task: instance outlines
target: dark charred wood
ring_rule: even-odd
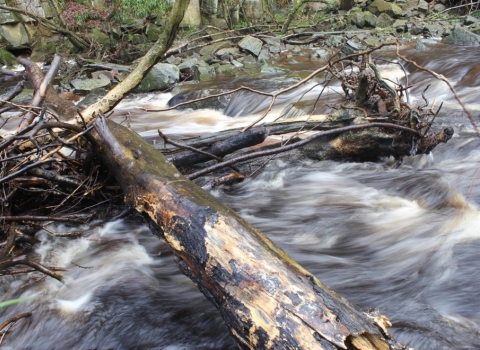
[[[264,127],[257,128],[254,128],[221,141],[206,149],[204,151],[212,154],[221,157],[234,152],[240,149],[253,146],[262,143],[268,135],[268,130]],[[194,152],[191,152],[172,158],[172,163],[176,166],[182,166],[195,164],[207,161],[213,159],[205,155]]]

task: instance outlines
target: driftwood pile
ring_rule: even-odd
[[[270,156],[295,149],[304,149],[315,158],[373,159],[386,156],[397,157],[430,152],[439,142],[447,142],[454,132],[450,127],[437,131],[431,126],[439,111],[426,105],[414,107],[405,99],[409,86],[387,83],[381,76],[371,57],[377,48],[341,57],[337,55],[297,86],[323,71],[340,80],[345,94],[343,102],[332,115],[308,117],[303,121],[284,121],[257,126],[253,124],[242,130],[232,130],[205,137],[174,141],[159,130],[160,135],[169,147],[164,150],[170,160],[131,130],[107,120],[108,116],[98,112],[96,119],[77,110],[73,104],[60,98],[49,85],[56,73],[60,58],[55,58],[45,78],[35,64],[26,59],[20,59],[36,92],[30,106],[18,106],[8,101],[22,88],[19,82],[5,98],[5,107],[24,110],[13,117],[18,130],[0,137],[0,224],[1,230],[0,273],[4,275],[37,271],[62,281],[61,267],[45,266],[36,261],[33,248],[37,242],[34,234],[41,229],[51,233],[47,223],[58,222],[86,223],[95,218],[100,207],[105,218],[131,206],[144,215],[155,233],[167,242],[175,253],[180,268],[218,308],[242,348],[270,349],[289,348],[347,349],[390,349],[403,348],[388,335],[389,320],[384,316],[366,314],[336,294],[296,263],[253,227],[189,180],[217,173],[218,178],[205,184],[206,188],[251,176],[236,166],[253,158]],[[287,143],[237,155],[232,152],[263,142],[268,135],[301,131],[312,131],[306,139],[293,138]],[[284,89],[271,94],[272,103],[278,95],[290,89]],[[172,147],[179,149],[184,153],[173,153]]]

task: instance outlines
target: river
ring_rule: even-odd
[[[480,140],[446,86],[428,74],[408,65],[412,103],[424,104],[420,95],[427,85],[432,84],[425,95],[429,101],[445,102],[434,128],[453,126],[456,133],[448,143],[440,145],[430,154],[407,158],[398,167],[391,159],[366,163],[300,160],[289,162],[274,159],[257,175],[234,186],[212,190],[213,195],[233,208],[331,288],[364,309],[379,309],[394,325],[391,332],[397,341],[417,349],[480,349],[480,280],[477,274],[480,269],[480,161]],[[1,310],[2,320],[24,311],[33,311],[33,316],[18,322],[3,340],[2,349],[236,349],[235,344],[217,311],[178,269],[167,246],[151,234],[141,222],[132,219],[107,223],[79,239],[55,238],[43,231],[38,234],[44,243],[36,249],[44,262],[67,267],[65,285],[50,278],[28,286],[25,277],[3,277],[0,287],[5,299],[28,297],[33,299]],[[136,106],[163,107],[171,94],[149,94],[130,98],[117,108],[116,119],[121,120],[130,113],[132,128],[151,138],[159,127],[167,134],[193,135],[247,124],[259,116],[254,114],[233,118],[213,110],[140,113]],[[474,115],[480,115],[480,49],[431,44],[428,51],[405,50],[406,55],[452,80]],[[396,64],[383,68],[392,71],[392,80],[403,75]],[[57,225],[54,230],[61,232],[81,229]],[[282,108],[277,107],[268,118],[275,119]],[[252,104],[250,99],[236,101],[239,106]],[[297,58],[297,66],[303,69],[308,64]]]

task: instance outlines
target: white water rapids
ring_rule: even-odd
[[[399,342],[417,349],[480,349],[480,258],[480,140],[446,87],[428,74],[409,67],[413,103],[424,104],[420,94],[428,84],[432,84],[425,96],[430,100],[445,101],[445,106],[434,127],[453,126],[456,133],[450,141],[437,147],[432,154],[407,158],[397,169],[391,160],[373,163],[298,160],[288,163],[275,159],[258,175],[234,186],[212,190],[214,195],[237,211],[330,287],[364,309],[377,308],[395,324],[391,332]],[[180,273],[167,246],[152,235],[141,222],[127,220],[106,224],[87,237],[76,239],[54,238],[44,231],[38,234],[44,243],[37,249],[47,263],[69,267],[64,285],[50,278],[27,287],[23,276],[4,276],[0,285],[4,300],[27,296],[33,300],[1,309],[2,320],[22,312],[34,310],[32,317],[19,321],[2,342],[2,349],[236,349],[235,345],[218,313],[189,280]],[[260,114],[232,118],[213,110],[143,113],[135,107],[163,107],[171,95],[166,93],[131,97],[117,108],[115,119],[120,121],[130,112],[132,127],[145,136],[154,136],[158,127],[166,134],[193,135],[246,125]],[[475,115],[479,115],[480,79],[480,48],[446,47],[438,45],[425,52],[408,51],[405,55],[451,78]],[[80,229],[56,226],[58,232]],[[392,68],[396,76],[403,77],[398,68]],[[278,109],[269,117],[272,121],[278,114]],[[247,105],[253,101],[239,101]]]

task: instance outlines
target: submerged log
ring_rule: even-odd
[[[103,118],[97,118],[96,127],[102,157],[123,188],[126,201],[144,214],[154,233],[165,240],[173,251],[181,271],[194,281],[203,294],[219,309],[232,334],[243,349],[400,349],[404,348],[390,338],[386,328],[390,323],[385,316],[374,317],[365,313],[331,290],[277,247],[271,241],[232,210],[184,177],[162,155],[133,131]]]

